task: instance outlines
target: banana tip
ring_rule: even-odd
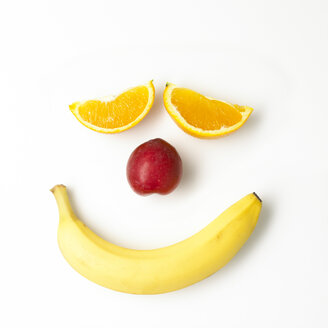
[[[260,202],[262,203],[262,201],[260,197],[254,192],[253,193]]]
[[[66,186],[62,184],[57,184],[59,185],[56,185],[52,188],[50,190],[53,194],[57,188],[66,188]]]

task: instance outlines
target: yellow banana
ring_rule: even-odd
[[[199,281],[209,276],[224,266],[239,250],[250,236],[257,222],[261,208],[261,201],[254,192],[249,194],[230,207],[201,231],[183,241],[167,247],[150,250],[134,250],[121,247],[104,240],[93,232],[75,216],[70,204],[65,185],[56,185],[52,190],[56,199],[59,210],[60,218],[58,230],[58,241],[61,252],[69,264],[84,277],[102,286],[118,291],[135,294],[156,294],[168,292],[183,288]]]

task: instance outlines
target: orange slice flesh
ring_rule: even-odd
[[[109,133],[115,133],[124,131],[132,127],[142,120],[149,111],[153,104],[155,92],[152,81],[148,82],[150,83],[132,88],[115,97],[113,96],[109,96],[97,99],[84,101],[85,102],[76,102],[69,106],[70,109],[75,116],[81,123],[89,128],[98,132]]]
[[[177,87],[174,84],[168,83],[164,93],[164,104],[168,112],[177,124],[185,131],[197,137],[217,137],[231,133],[243,125],[250,115],[253,110],[251,107],[234,105],[220,100],[216,100],[212,98],[206,97],[190,89]]]

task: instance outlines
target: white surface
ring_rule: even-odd
[[[31,1],[1,2],[0,7],[1,52],[0,57],[1,125],[0,133],[2,153],[1,168],[1,255],[0,288],[1,306],[0,327],[207,327],[327,327],[328,286],[327,281],[328,224],[327,219],[327,143],[328,6],[325,0],[301,1],[139,1]],[[263,211],[256,229],[247,244],[227,266],[211,277],[186,289],[164,295],[136,296],[111,291],[91,283],[71,269],[59,252],[56,241],[58,214],[54,199],[48,190],[56,183],[66,183],[78,214],[91,228],[108,240],[131,248],[152,248],[174,243],[198,231],[230,205],[249,192],[255,191],[263,198]],[[216,140],[200,140],[187,135],[176,126],[164,110],[161,96],[166,81],[193,88],[213,97],[254,107],[254,111],[246,125],[230,136]],[[114,93],[151,79],[155,80],[156,102],[149,115],[137,127],[118,135],[98,134],[82,126],[68,110],[68,104],[79,99]],[[137,145],[155,137],[162,137],[174,145],[180,153],[186,173],[178,189],[167,197],[153,196],[142,198],[131,191],[125,177],[125,164],[130,153]]]

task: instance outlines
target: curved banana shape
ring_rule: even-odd
[[[56,185],[52,190],[56,199],[59,210],[60,218],[58,230],[58,241],[61,252],[69,264],[84,277],[102,286],[118,291],[135,294],[156,294],[168,292],[180,289],[195,283],[209,276],[224,266],[241,248],[251,234],[257,222],[261,208],[261,201],[255,193],[247,195],[229,208],[202,230],[189,238],[168,247],[150,250],[136,250],[120,247],[102,239],[92,231],[76,217],[70,205],[65,185]]]

